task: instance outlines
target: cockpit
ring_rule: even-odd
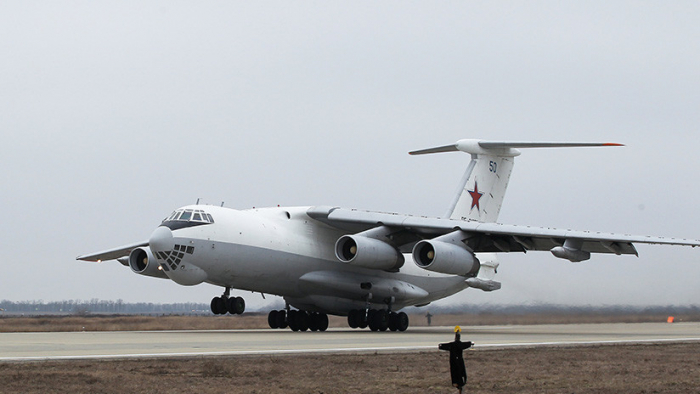
[[[169,228],[172,230],[188,227],[192,227],[200,225],[213,224],[214,222],[212,215],[200,209],[192,209],[189,208],[185,209],[178,209],[173,212],[166,218],[162,221],[161,225]]]
[[[168,221],[191,221],[209,223],[215,223],[211,215],[212,214],[207,213],[202,210],[190,209],[178,209],[173,212],[170,216],[163,220],[163,222]]]

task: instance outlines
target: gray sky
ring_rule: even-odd
[[[197,201],[239,208],[285,205],[330,205],[424,215],[442,215],[470,158],[456,154],[409,157],[408,150],[448,144],[460,139],[612,141],[628,144],[625,148],[527,151],[518,159],[499,221],[509,223],[700,239],[697,177],[700,115],[700,4],[696,2],[351,2],[94,2],[88,1],[20,2],[0,0],[0,114],[3,224],[0,228],[1,250],[0,299],[18,300],[106,299],[154,302],[208,301],[222,290],[209,285],[182,287],[171,282],[139,276],[115,262],[99,264],[74,261],[76,256],[145,239],[172,209]],[[470,289],[443,302],[464,303],[682,304],[699,304],[700,249],[639,245],[640,257],[594,256],[593,260],[575,265],[544,253],[503,256],[499,274],[504,289],[491,294]],[[249,305],[263,305],[260,296],[242,292]]]

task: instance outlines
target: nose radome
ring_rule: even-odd
[[[168,227],[160,226],[154,230],[149,239],[149,246],[152,252],[161,251],[170,251],[174,249],[174,243],[172,231]]]

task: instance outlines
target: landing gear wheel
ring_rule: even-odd
[[[389,316],[389,330],[393,331],[397,331],[398,329],[398,314],[394,312],[391,312]]]
[[[214,297],[211,301],[210,306],[211,310],[215,315],[219,315],[224,314],[227,312],[226,301],[224,298],[220,297]]]
[[[268,317],[268,324],[271,329],[275,329],[279,328],[278,321],[278,315],[279,311],[273,310],[269,312]]]
[[[328,315],[324,313],[318,313],[316,317],[317,322],[316,322],[318,330],[319,331],[323,332],[327,330],[329,325],[329,322]]]
[[[241,297],[236,297],[235,302],[235,308],[234,309],[237,314],[243,314],[245,310],[245,300]]]
[[[388,329],[389,323],[389,311],[384,310],[380,310],[375,316],[375,317],[378,321],[377,323],[379,331],[385,331]]]
[[[367,317],[368,327],[369,327],[371,331],[377,331],[377,330],[374,317],[376,313],[376,310],[372,309],[370,309],[367,313]]]
[[[389,312],[385,310],[370,310],[368,314],[368,325],[372,331],[386,331],[388,327],[389,323]]]
[[[368,326],[368,318],[367,314],[364,309],[359,311],[358,328],[363,329],[367,328]]]
[[[314,332],[318,330],[318,313],[309,313],[308,316],[308,326],[309,330]]]
[[[288,327],[287,319],[285,310],[278,310],[276,316],[276,324],[278,328],[283,329]]]
[[[234,297],[236,298],[229,298],[226,303],[226,308],[229,313],[234,314],[241,314],[244,312],[245,308],[245,302],[243,298],[239,297]]]
[[[299,331],[299,326],[297,321],[298,311],[294,310],[289,310],[287,319],[289,328],[293,331]]]
[[[310,313],[309,316],[309,329],[312,331],[326,331],[328,327],[329,323],[327,314],[323,313]]]
[[[402,312],[401,312],[397,314],[397,327],[398,331],[402,332],[406,331],[409,326],[409,319],[406,313]]]
[[[348,316],[347,318],[349,327],[354,329],[359,327],[360,312],[362,312],[354,309],[349,311]]]
[[[300,331],[307,331],[309,328],[309,315],[304,311],[299,311],[297,315],[297,321],[298,327]]]

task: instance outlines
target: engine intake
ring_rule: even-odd
[[[149,249],[147,248],[140,247],[132,250],[129,256],[128,261],[129,265],[133,272],[143,275],[160,278],[169,279],[159,267],[159,265]]]
[[[431,271],[446,274],[458,275],[472,277],[476,276],[480,268],[480,262],[471,251],[464,247],[450,243],[434,240],[422,240],[415,245],[412,252],[413,259],[418,267]]]
[[[348,264],[367,268],[392,271],[397,270],[404,264],[404,257],[396,248],[389,244],[380,240],[359,235],[345,235],[339,238],[335,245],[335,253],[337,258],[342,262]]]

